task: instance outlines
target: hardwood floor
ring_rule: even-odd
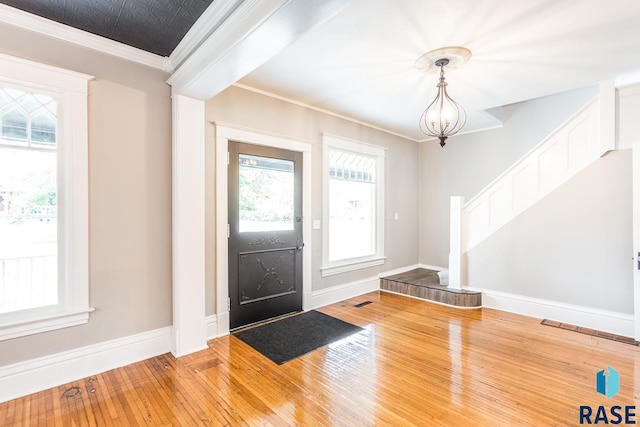
[[[231,335],[208,342],[210,349],[179,359],[167,354],[66,385],[0,404],[0,426],[149,425],[212,426],[261,425],[341,425],[345,426],[502,425],[578,425],[580,405],[598,406],[635,405],[640,414],[640,347],[540,325],[540,320],[487,309],[459,310],[392,294],[375,292],[318,310],[365,328],[364,332],[279,366],[265,358]],[[620,393],[609,399],[595,392],[595,374],[609,365],[620,372]],[[373,301],[359,308],[353,306],[364,301]]]

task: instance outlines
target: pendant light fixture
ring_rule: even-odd
[[[460,47],[449,47],[432,51],[420,57],[416,63],[416,68],[426,71],[439,68],[440,75],[437,87],[437,93],[435,98],[423,112],[419,123],[421,131],[427,135],[438,138],[443,148],[447,138],[458,133],[465,126],[467,116],[463,107],[451,98],[447,90],[448,85],[445,78],[445,66],[451,65],[457,67],[467,62],[472,53],[467,49]]]

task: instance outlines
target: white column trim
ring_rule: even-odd
[[[230,326],[228,303],[229,294],[228,289],[228,239],[227,235],[228,213],[228,138],[222,135],[221,128],[216,125],[216,200],[215,204],[216,214],[216,266],[215,283],[216,309],[218,336],[228,335]]]
[[[462,211],[464,204],[464,196],[452,196],[450,199],[450,243],[449,266],[449,288],[461,289],[462,285],[462,274],[463,234]]]
[[[601,156],[607,152],[616,149],[616,93],[615,80],[607,80],[600,83],[599,101],[600,133],[599,137],[600,151]]]
[[[640,140],[634,142],[632,148],[632,172],[633,180],[632,184],[633,198],[633,244],[634,263],[633,267],[634,271],[633,275],[634,279],[634,314],[635,318],[634,335],[636,341],[640,341]]]
[[[205,102],[181,95],[173,95],[173,344],[172,353],[177,357],[207,348],[207,338],[205,316],[205,144]]]

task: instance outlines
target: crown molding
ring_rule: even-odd
[[[119,42],[78,29],[2,4],[0,4],[0,22],[25,29],[71,43],[99,51],[114,56],[167,72],[172,72],[172,68],[169,59],[146,51],[129,46]]]
[[[92,80],[94,76],[89,75],[44,64],[0,53],[0,67],[3,75],[0,80],[36,87],[41,87],[47,90],[56,89],[84,94],[86,97],[87,91],[87,81]]]
[[[170,63],[175,70],[206,40],[234,13],[243,2],[243,0],[215,0],[210,5],[185,35],[178,45],[169,56]]]
[[[392,131],[388,129],[344,115],[340,114],[305,103],[289,98],[243,84],[239,83],[234,83],[232,86],[276,99],[305,108],[312,110],[335,117],[360,125],[395,136],[414,142],[420,142],[420,141],[412,137]]]
[[[282,7],[282,2],[286,3],[291,0],[245,0],[240,2],[227,19],[220,23],[215,31],[201,41],[196,49],[190,53],[188,58],[184,58],[182,63],[169,78],[167,83],[172,86],[173,93],[183,93],[187,87],[195,81],[200,81],[209,68],[223,68],[227,67],[225,60],[230,61],[232,57],[231,53],[246,41],[247,36],[258,28],[277,10]],[[237,76],[233,75],[228,77],[227,81],[220,81],[214,80],[208,83],[217,83],[214,94],[227,87],[236,80]],[[208,93],[202,94],[195,92],[186,95],[199,99],[207,99],[214,95]],[[239,68],[238,61],[233,58],[232,68]]]

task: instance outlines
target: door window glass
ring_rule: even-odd
[[[294,230],[294,161],[243,154],[239,154],[239,232],[281,231]]]

